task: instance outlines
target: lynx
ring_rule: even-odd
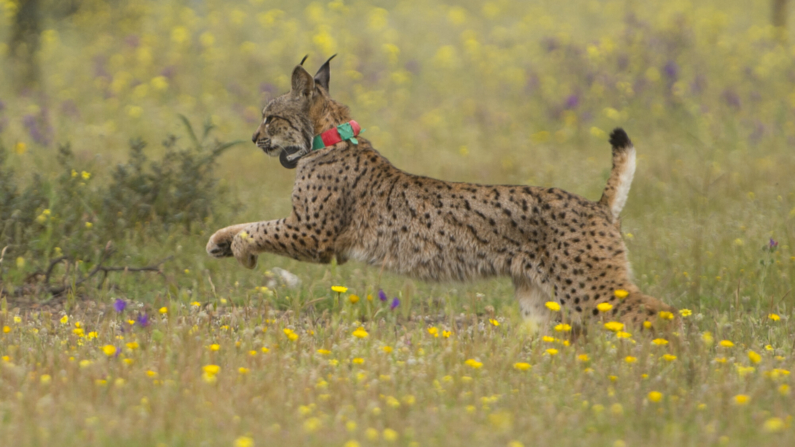
[[[641,292],[632,281],[626,250],[619,228],[619,215],[626,202],[635,169],[635,150],[626,133],[620,127],[610,134],[613,166],[601,199],[597,203],[557,188],[456,183],[409,174],[395,167],[363,137],[347,106],[332,99],[329,93],[330,58],[313,77],[299,64],[292,71],[291,91],[270,101],[262,112],[263,119],[251,140],[268,155],[279,158],[285,167],[297,168],[292,197],[292,212],[287,218],[234,225],[219,230],[210,237],[206,250],[212,257],[235,257],[245,268],[254,269],[259,253],[271,253],[313,263],[328,263],[334,258],[341,264],[351,259],[427,281],[464,281],[506,275],[512,279],[522,315],[536,326],[561,317],[547,308],[547,301],[557,302],[568,320],[577,325],[598,315],[601,320],[616,320],[632,326],[655,324],[660,311],[673,313],[673,308]]]

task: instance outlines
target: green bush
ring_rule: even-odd
[[[18,284],[23,281],[35,283],[47,278],[53,261],[80,261],[85,272],[102,257],[110,254],[106,244],[144,236],[158,239],[179,230],[189,233],[204,230],[211,215],[218,212],[225,214],[236,211],[240,206],[230,195],[228,189],[220,185],[214,171],[218,157],[237,142],[220,142],[209,139],[213,126],[205,123],[201,138],[197,137],[187,119],[181,116],[189,136],[189,144],[183,148],[178,137],[171,135],[164,142],[165,152],[160,160],[150,160],[144,153],[145,143],[140,140],[130,141],[130,158],[107,173],[108,183],[103,185],[98,179],[107,178],[104,172],[90,172],[85,166],[78,166],[70,146],[60,145],[57,159],[62,171],[52,182],[35,173],[28,187],[19,188],[20,181],[6,164],[5,150],[0,144],[0,249],[5,248],[5,261],[0,266],[2,284]]]

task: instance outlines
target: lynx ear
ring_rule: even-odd
[[[311,76],[302,66],[298,65],[295,68],[292,74],[291,84],[292,88],[292,95],[308,98],[311,95],[314,89],[314,81]]]
[[[320,68],[316,74],[314,78],[315,83],[321,86],[329,93],[330,69],[330,61],[337,55],[335,54],[328,59]]]

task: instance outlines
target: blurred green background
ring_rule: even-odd
[[[261,106],[288,88],[290,70],[308,53],[307,68],[314,70],[333,53],[331,94],[349,107],[376,148],[402,170],[454,181],[557,186],[596,200],[610,171],[609,130],[620,125],[628,131],[639,152],[638,169],[622,222],[637,280],[642,289],[670,303],[708,313],[769,304],[793,287],[795,199],[795,50],[784,29],[772,26],[771,7],[780,2],[714,1],[436,1],[194,1],[0,0],[0,140],[17,189],[33,185],[39,201],[6,200],[3,236],[9,250],[0,269],[3,283],[12,287],[36,282],[36,275],[61,253],[85,263],[84,274],[97,262],[107,239],[119,248],[110,265],[145,265],[172,254],[163,278],[115,274],[98,290],[96,281],[84,283],[80,292],[100,298],[123,291],[136,299],[157,301],[165,296],[255,296],[273,267],[284,267],[304,280],[305,288],[280,293],[310,299],[336,281],[364,294],[384,287],[408,298],[451,297],[465,303],[485,294],[484,304],[510,303],[512,291],[505,279],[471,285],[427,285],[381,273],[354,263],[338,267],[306,265],[266,254],[255,273],[240,269],[233,260],[213,260],[204,254],[205,239],[217,228],[241,221],[274,219],[288,215],[293,173],[246,142],[221,153],[210,176],[221,182],[197,194],[208,206],[192,225],[171,225],[162,214],[125,218],[124,225],[106,218],[110,185],[118,182],[117,163],[127,163],[130,139],[149,142],[141,153],[158,161],[167,150],[159,142],[205,148],[211,139],[247,141],[259,122]],[[183,114],[198,132],[206,119],[216,127],[204,146],[192,142],[179,115]],[[73,157],[57,162],[58,146],[69,142]],[[145,194],[117,204],[119,216]],[[69,178],[86,181],[64,194]],[[172,194],[184,183],[174,180]],[[57,276],[71,273],[60,265]]]

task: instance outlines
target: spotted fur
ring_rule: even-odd
[[[277,156],[289,146],[299,155],[292,197],[293,212],[286,218],[235,225],[218,230],[207,243],[207,252],[214,257],[234,256],[245,268],[254,268],[259,253],[272,253],[307,262],[328,263],[335,257],[340,264],[352,259],[419,279],[431,281],[465,281],[498,276],[511,276],[523,316],[540,325],[557,316],[544,307],[547,301],[557,301],[565,311],[565,320],[577,323],[594,316],[636,325],[657,319],[656,313],[673,308],[645,294],[631,281],[627,252],[616,222],[631,181],[627,153],[632,146],[623,130],[613,132],[613,170],[601,201],[595,202],[557,188],[456,183],[409,174],[395,167],[363,138],[358,138],[358,145],[347,141],[313,152],[309,135],[318,134],[351,119],[349,110],[328,95],[329,68],[327,62],[314,78],[299,65],[292,71],[292,91],[268,103],[253,139],[268,155]],[[600,303],[611,303],[612,309],[601,315],[596,306]],[[616,297],[613,291],[621,289],[630,293],[623,300]]]

